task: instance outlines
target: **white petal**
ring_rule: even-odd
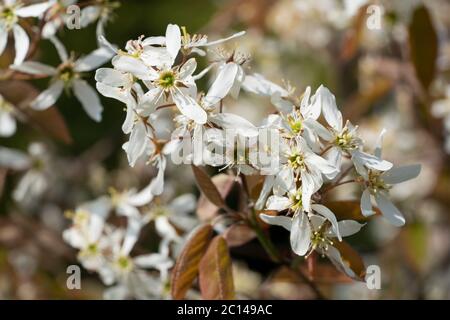
[[[154,196],[151,191],[152,191],[152,186],[151,181],[146,187],[137,193],[129,196],[127,202],[131,205],[136,207],[140,207],[150,203],[153,200]]]
[[[157,77],[156,72],[150,70],[143,62],[138,59],[128,56],[117,56],[113,58],[112,63],[115,68],[123,72],[127,72],[142,80],[153,80]]]
[[[44,110],[48,108],[54,104],[60,96],[64,87],[64,83],[61,81],[57,81],[52,84],[51,84],[49,88],[39,94],[39,96],[31,103],[31,107],[36,110]]]
[[[158,163],[158,171],[157,175],[153,180],[151,183],[151,190],[152,194],[157,195],[158,195],[162,194],[164,186],[164,174],[166,166],[166,161],[164,157],[161,157],[159,162]]]
[[[0,55],[3,53],[5,48],[7,44],[8,38],[8,32],[3,24],[0,24]]]
[[[36,75],[55,75],[57,71],[54,67],[43,64],[39,62],[31,61],[26,61],[19,65],[13,65],[9,67],[12,69],[21,72]]]
[[[175,215],[185,215],[195,210],[197,204],[196,201],[196,197],[192,194],[185,194],[176,198],[170,203],[169,208]]]
[[[16,24],[16,25],[13,26],[13,31],[15,42],[15,49],[16,55],[14,60],[14,64],[17,65],[21,64],[24,61],[29,49],[29,38],[23,28]]]
[[[138,256],[133,259],[133,261],[138,267],[145,268],[153,268],[157,269],[161,266],[165,266],[173,262],[167,256],[160,254],[156,253],[150,253],[152,254],[147,254]]]
[[[349,277],[354,278],[356,277],[355,273],[351,269],[342,259],[340,252],[334,247],[333,246],[329,246],[327,251],[326,252],[327,256],[336,267],[336,268],[340,270],[349,276]]]
[[[386,129],[383,128],[378,138],[374,152],[374,155],[379,158],[383,157],[382,156],[382,146],[383,138],[386,132]]]
[[[342,115],[338,109],[336,103],[334,95],[330,91],[329,89],[321,85],[317,90],[314,96],[314,102],[312,108],[322,110],[324,116],[328,124],[336,130],[341,132],[343,124]]]
[[[176,88],[172,92],[172,96],[173,100],[182,114],[198,123],[198,124],[202,124],[206,123],[207,119],[207,115],[204,109],[200,107],[196,101],[191,97],[182,93],[182,91]]]
[[[97,68],[105,63],[111,59],[114,54],[110,49],[105,47],[102,47],[95,50],[88,55],[79,59],[75,63],[75,70],[78,72],[84,72],[93,70]]]
[[[54,36],[53,36],[49,38],[55,47],[60,58],[62,62],[64,62],[68,60],[68,54],[66,49],[59,39]]]
[[[101,68],[96,70],[95,76],[95,80],[109,86],[116,87],[121,87],[129,84],[130,82],[130,76],[125,73],[119,71],[111,68]]]
[[[266,176],[264,182],[263,186],[257,201],[256,201],[255,205],[255,209],[258,210],[262,210],[266,204],[266,200],[270,193],[273,187],[274,180],[275,176]]]
[[[81,11],[81,15],[80,24],[82,28],[84,28],[99,18],[99,17],[101,13],[101,7],[99,6],[95,6],[91,5],[93,6],[88,6],[82,9]]]
[[[126,104],[128,104],[130,98],[126,91],[120,88],[112,87],[99,82],[97,82],[96,85],[97,90],[104,96],[107,97],[116,99]]]
[[[142,223],[140,219],[128,217],[127,222],[128,220],[127,228],[124,240],[121,251],[121,254],[128,256],[137,241],[142,227]]]
[[[30,166],[31,162],[29,156],[21,151],[3,147],[0,146],[0,167],[9,168],[15,170],[23,170]]]
[[[358,159],[355,160],[358,161],[368,168],[377,170],[382,171],[386,171],[392,168],[393,164],[392,163],[369,154],[359,151],[353,151],[352,154],[352,160],[355,161],[354,157]]]
[[[145,125],[140,121],[136,123],[130,136],[129,142],[126,148],[129,163],[131,167],[135,167],[134,166],[136,162],[143,154],[145,150],[146,146],[148,142],[147,137]]]
[[[232,87],[234,83],[238,69],[237,65],[233,63],[228,63],[220,70],[215,80],[211,86],[207,94],[204,98],[204,102],[207,107],[211,106],[217,103],[227,95]]]
[[[399,167],[394,167],[388,171],[382,174],[382,176],[381,176],[385,183],[390,184],[396,184],[400,183],[416,178],[420,173],[421,169],[421,165],[419,164],[413,164],[415,165],[410,165]]]
[[[280,226],[286,229],[286,230],[291,231],[292,222],[292,218],[284,216],[275,216],[264,214],[260,214],[259,217],[266,223],[272,225]]]
[[[211,117],[211,121],[222,127],[224,129],[232,129],[236,131],[236,133],[245,137],[254,137],[258,136],[259,132],[257,127],[256,127],[250,122],[244,118],[232,113],[220,113]]]
[[[162,238],[175,240],[179,238],[179,237],[176,231],[169,221],[166,216],[161,216],[155,219],[155,227],[157,232]]]
[[[361,205],[360,203],[362,214],[367,217],[372,215],[375,214],[375,213],[372,208],[371,198],[370,197],[370,193],[369,189],[365,189],[361,197]]]
[[[46,10],[50,8],[53,4],[51,1],[46,1],[44,2],[31,5],[17,9],[15,12],[17,15],[24,18],[29,17],[38,17],[43,14]]]
[[[15,118],[14,118],[10,112],[0,110],[0,137],[8,137],[12,136],[15,132],[17,127]]]
[[[201,45],[196,45],[203,47],[216,45],[230,40],[245,35],[246,31],[241,31],[239,32],[234,34],[226,38],[219,39],[214,41],[202,43]]]
[[[77,98],[81,103],[83,107],[86,112],[93,120],[98,122],[101,121],[101,114],[103,110],[103,106],[102,106],[99,98],[96,92],[86,81],[82,80],[75,80],[73,83],[73,89],[74,93]]]
[[[125,134],[127,134],[131,133],[134,123],[135,118],[135,114],[133,109],[131,105],[127,104],[126,117],[122,126],[122,129]]]
[[[383,214],[384,217],[393,225],[399,227],[404,225],[405,223],[405,219],[402,214],[392,203],[386,196],[378,192],[378,193],[375,194],[375,200],[379,209],[380,209]]]
[[[256,74],[245,76],[244,80],[242,84],[243,89],[247,91],[258,95],[265,96],[271,96],[278,93],[278,96],[286,96],[288,95],[287,91],[280,86],[270,81],[265,78],[260,74],[254,73]]]
[[[177,25],[173,24],[169,24],[167,27],[166,32],[165,39],[166,37],[166,45],[167,51],[171,56],[173,61],[174,60],[175,60],[181,47],[181,34],[180,29]]]
[[[365,224],[361,224],[356,221],[352,220],[343,220],[338,222],[338,225],[341,236],[344,237],[350,236],[360,231],[361,229]]]
[[[310,246],[311,230],[308,218],[306,214],[302,212],[296,214],[293,219],[291,228],[290,241],[292,249],[296,255],[303,256],[307,253]]]
[[[315,204],[310,207],[316,212],[324,217],[329,221],[331,222],[333,230],[336,235],[341,242],[342,238],[340,232],[338,223],[335,214],[330,210],[326,207],[322,205]]]
[[[275,195],[273,195],[268,198],[266,206],[268,210],[272,210],[281,211],[286,209],[289,208],[292,203],[290,199],[289,198]]]
[[[197,63],[195,58],[192,58],[190,59],[184,63],[180,69],[179,74],[180,79],[184,79],[192,75],[195,71],[197,67]]]

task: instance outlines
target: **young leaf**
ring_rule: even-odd
[[[199,271],[199,281],[201,294],[203,299],[220,300],[229,300],[235,298],[231,258],[230,258],[227,244],[224,238],[219,235],[214,238],[209,246],[207,251],[200,262]]]
[[[349,244],[344,241],[340,242],[339,241],[335,241],[334,245],[338,250],[344,263],[355,273],[356,277],[360,280],[364,279],[366,271],[365,267],[364,262],[359,254]]]
[[[193,172],[197,183],[200,189],[207,198],[211,202],[215,205],[222,208],[225,207],[225,203],[223,199],[210,177],[206,174],[204,170],[196,166],[192,165]]]
[[[227,243],[229,247],[237,247],[243,245],[248,242],[254,239],[256,236],[255,232],[251,228],[245,224],[233,224],[224,231],[223,236]]]
[[[172,271],[171,292],[173,299],[183,299],[186,293],[191,286],[193,281],[197,277],[199,268],[199,263],[207,248],[213,231],[211,224],[204,224],[193,230],[177,260],[175,266]]]
[[[338,220],[355,220],[361,222],[366,222],[374,216],[366,217],[361,213],[360,201],[348,200],[346,201],[330,201],[323,204],[332,211],[335,215]],[[375,210],[375,215],[381,215],[380,211],[377,207],[373,207],[374,212]]]
[[[409,39],[411,58],[417,76],[424,89],[427,90],[434,78],[436,67],[436,61],[438,53],[438,40],[436,31],[433,25],[432,19],[428,10],[424,5],[415,8],[409,28]]]

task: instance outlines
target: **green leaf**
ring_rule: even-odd
[[[200,260],[204,254],[208,246],[213,230],[211,224],[204,224],[193,230],[177,260],[175,266],[172,271],[171,292],[173,299],[183,299],[198,274]]]
[[[232,271],[232,265],[227,244],[225,240],[222,236],[218,235],[212,241],[207,251],[201,260],[199,270],[199,280],[201,295],[203,299],[216,300],[229,300],[235,298],[234,285]]]

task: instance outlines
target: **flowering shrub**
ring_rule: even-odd
[[[221,299],[235,298],[231,248],[246,244],[256,238],[265,255],[276,265],[284,266],[300,276],[318,298],[324,297],[316,282],[320,282],[320,276],[312,276],[320,258],[327,258],[335,268],[354,281],[364,281],[366,273],[364,260],[344,239],[360,232],[376,219],[382,219],[393,226],[401,227],[409,223],[389,197],[395,185],[418,177],[421,170],[420,164],[398,166],[383,158],[382,147],[386,129],[379,132],[377,142],[366,143],[358,127],[344,117],[332,92],[322,84],[313,91],[309,85],[302,93],[283,81],[274,82],[251,70],[249,56],[239,50],[239,42],[248,35],[243,31],[218,40],[205,35],[189,33],[186,27],[168,24],[164,35],[138,37],[122,46],[110,43],[105,33],[107,19],[118,4],[110,1],[81,2],[81,28],[97,21],[96,36],[99,48],[86,55],[68,53],[57,34],[68,18],[66,8],[78,1],[46,1],[28,5],[10,0],[0,3],[0,53],[5,51],[9,33],[14,35],[15,56],[13,62],[2,76],[3,80],[28,80],[48,78],[48,86],[27,103],[26,112],[0,95],[0,136],[9,137],[15,134],[18,110],[31,118],[41,112],[49,112],[62,94],[74,95],[92,121],[101,122],[104,108],[112,98],[122,103],[125,111],[122,130],[127,140],[122,146],[131,168],[143,163],[155,169],[155,174],[141,190],[135,188],[120,190],[111,187],[109,192],[65,212],[71,224],[62,234],[64,241],[76,250],[79,263],[86,269],[97,273],[107,288],[103,295],[109,299],[194,298]],[[12,193],[17,202],[29,201],[42,195],[52,183],[54,161],[43,144],[35,143],[30,146],[28,153],[0,146],[0,166],[26,172]],[[272,104],[274,111],[254,124],[226,104],[240,104],[241,92]],[[176,196],[166,191],[167,177],[178,166],[192,171],[201,194],[200,200],[191,192]],[[61,61],[58,65],[51,66],[37,60],[34,52],[44,40],[52,44]],[[329,194],[351,186],[358,189],[352,200],[336,201]],[[143,250],[138,245],[152,227],[157,236],[154,240],[155,253]],[[433,110],[438,117],[447,115],[444,100],[435,103]],[[286,237],[283,243],[273,241],[273,234],[281,226]],[[96,91],[86,80],[95,77]],[[175,183],[184,184],[181,177],[170,177]],[[110,62],[113,67],[101,67]]]

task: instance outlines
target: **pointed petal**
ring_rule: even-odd
[[[49,88],[44,91],[31,103],[31,107],[36,110],[44,110],[48,108],[54,104],[60,96],[64,87],[64,83],[61,81],[57,81],[52,84],[51,84]]]
[[[92,118],[95,122],[100,122],[102,118],[101,114],[103,110],[103,106],[102,106],[99,98],[96,92],[86,81],[82,80],[75,80],[73,83],[73,89],[74,93],[77,98],[81,103],[84,109],[91,119]]]
[[[206,107],[212,106],[216,104],[228,94],[232,87],[234,83],[238,69],[237,65],[233,63],[228,63],[220,70],[215,80],[211,86],[207,94],[204,98],[204,103]]]
[[[365,224],[361,224],[356,221],[352,220],[343,220],[338,222],[338,226],[341,236],[344,237],[350,236],[360,231],[361,229]]]
[[[290,241],[292,249],[296,254],[300,256],[304,256],[308,252],[310,245],[311,234],[311,230],[308,218],[306,214],[302,212],[296,214],[293,219],[291,228]]]
[[[200,107],[196,101],[191,97],[182,93],[182,91],[176,88],[172,92],[172,96],[173,100],[182,114],[198,123],[198,124],[202,124],[206,123],[207,119],[207,115],[204,109]]]
[[[330,210],[326,207],[322,205],[315,204],[311,206],[311,207],[314,211],[326,218],[331,223],[332,227],[333,230],[339,240],[342,241],[341,233],[340,232],[339,227],[335,214]]]
[[[181,47],[181,35],[180,28],[175,24],[170,24],[167,26],[165,38],[166,38],[166,45],[167,51],[171,56],[173,61],[174,60],[175,60]]]
[[[12,136],[15,132],[17,127],[15,118],[14,118],[10,112],[0,110],[0,137],[8,137]]]
[[[13,65],[9,67],[12,69],[21,72],[34,75],[55,75],[57,71],[54,67],[43,64],[39,62],[31,61],[26,61],[18,65]]]
[[[268,210],[272,210],[281,211],[286,209],[290,207],[291,203],[291,201],[289,198],[281,196],[273,195],[268,198],[266,206]]]
[[[46,10],[50,8],[53,4],[51,1],[46,1],[44,2],[31,5],[19,8],[15,12],[18,16],[23,18],[30,17],[38,17],[43,14]]]
[[[3,24],[0,24],[0,55],[3,53],[6,47],[8,39],[8,32],[6,28]]]
[[[79,72],[84,72],[93,70],[104,64],[111,59],[114,54],[108,47],[102,47],[95,50],[88,55],[79,59],[75,63],[75,70]]]
[[[266,223],[271,225],[280,226],[286,229],[286,230],[291,231],[292,219],[292,218],[284,216],[275,216],[264,214],[260,214],[259,217]]]
[[[421,169],[421,165],[419,164],[413,164],[415,165],[410,165],[398,167],[394,167],[388,171],[382,174],[382,178],[386,184],[396,184],[400,183],[416,178],[420,173]]]
[[[365,189],[361,197],[361,205],[360,203],[362,214],[366,217],[368,217],[374,214],[376,214],[375,213],[372,208],[371,198],[370,197],[370,193],[369,189]]]
[[[397,227],[403,226],[405,223],[405,219],[402,214],[392,203],[386,196],[378,192],[378,193],[375,194],[375,200],[384,217],[393,225]]]
[[[250,122],[244,118],[232,113],[220,113],[211,117],[211,121],[222,127],[224,129],[232,129],[236,131],[236,133],[245,137],[254,137],[258,136],[259,132],[257,127],[256,127]]]
[[[13,31],[15,42],[15,49],[16,55],[14,60],[14,64],[16,65],[20,65],[25,59],[28,52],[29,46],[29,38],[23,28],[16,24],[16,25],[13,26]]]
[[[69,57],[66,49],[59,39],[54,36],[52,36],[49,38],[53,45],[54,45],[61,60],[63,62],[67,61]]]

